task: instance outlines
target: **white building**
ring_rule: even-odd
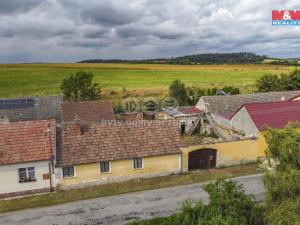
[[[190,129],[194,126],[198,119],[202,111],[197,108],[194,106],[179,106],[178,108],[171,110],[164,109],[162,113],[157,113],[157,119],[175,119],[180,122],[179,123],[179,129],[181,134],[183,135],[189,133]]]
[[[37,120],[39,121],[16,122],[0,124],[0,198],[5,198],[51,191],[55,187],[56,183],[54,179],[53,170],[56,148],[56,124],[55,120]]]

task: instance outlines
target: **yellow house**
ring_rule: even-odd
[[[66,189],[112,182],[118,182],[131,179],[143,177],[143,178],[173,174],[181,172],[180,136],[178,130],[178,123],[175,121],[152,121],[142,120],[140,121],[130,121],[123,123],[111,121],[108,123],[95,123],[83,124],[79,122],[69,123],[63,123],[61,130],[61,140],[60,153],[58,159],[61,170],[61,179],[58,184],[60,189]]]

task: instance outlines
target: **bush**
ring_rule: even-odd
[[[268,225],[299,225],[300,223],[300,196],[299,196],[295,198],[288,198],[284,199],[281,203],[274,205],[273,210],[269,212],[269,213],[266,218],[266,221]]]
[[[300,69],[296,69],[289,74],[281,74],[280,76],[271,74],[266,74],[259,78],[256,82],[256,87],[258,92],[262,92],[281,91],[285,91],[300,90]]]
[[[291,169],[286,171],[278,172],[272,174],[268,172],[265,175],[264,179],[264,183],[266,191],[265,197],[266,205],[267,208],[271,209],[274,204],[277,204],[283,201],[287,198],[294,198],[298,196],[300,196],[300,171],[298,170]]]
[[[208,192],[210,199],[209,205],[206,205],[201,201],[194,202],[189,200],[184,202],[181,211],[178,213],[164,218],[162,217],[144,221],[129,223],[132,225],[219,225],[257,225],[262,224],[262,210],[254,203],[252,196],[247,196],[241,186],[232,181],[226,181],[222,179],[207,185],[203,188]]]
[[[289,126],[282,130],[269,130],[265,137],[268,144],[267,156],[274,159],[279,162],[279,165],[274,173],[265,172],[264,182],[266,191],[265,195],[266,217],[266,225],[299,225],[300,223],[300,134],[293,128]]]
[[[300,135],[292,126],[287,126],[285,129],[281,130],[270,129],[265,135],[266,141],[268,145],[266,152],[268,157],[272,158],[279,162],[278,170],[284,171],[289,168],[292,168],[300,170]]]

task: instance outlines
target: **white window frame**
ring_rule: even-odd
[[[74,165],[67,165],[69,166],[73,166],[74,168],[74,176],[72,176],[64,177],[63,170],[64,167],[68,167],[66,166],[62,166],[61,169],[62,179],[68,179],[77,177],[76,166]]]
[[[132,165],[134,170],[140,170],[144,169],[144,158],[142,157],[137,157],[133,158],[132,162],[133,164]],[[142,167],[140,168],[135,168],[134,165],[134,160],[138,158],[141,158],[142,160]]]
[[[36,171],[34,166],[29,166],[25,167],[22,167],[18,168],[17,173],[18,171],[18,182],[21,183],[36,182],[37,180],[36,175]],[[29,174],[28,170],[29,168],[33,168],[34,174],[34,180],[31,180],[20,182],[20,174],[19,170],[21,169],[25,169],[27,179],[28,177],[29,179]]]
[[[99,164],[99,174],[107,174],[111,173],[111,161],[103,160],[105,161],[100,161]],[[109,171],[107,172],[101,172],[101,162],[108,162],[109,164]]]

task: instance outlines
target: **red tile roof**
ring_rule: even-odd
[[[113,111],[112,102],[108,100],[98,100],[96,101],[92,101],[70,102],[64,102],[62,105],[62,120],[65,121],[74,121],[76,117],[76,113],[78,117],[78,118],[83,121],[96,121],[107,120],[111,120],[115,119],[115,116]]]
[[[55,151],[55,142],[56,125],[55,120],[37,120],[39,121],[16,122],[5,124],[0,124],[0,165],[7,164],[22,163],[34,161],[38,161],[49,160],[51,156],[51,146],[54,154]],[[51,131],[50,134],[52,146],[50,144],[50,140],[47,134],[48,127],[49,123]]]
[[[112,160],[127,159],[135,157],[142,157],[180,153],[180,145],[181,143],[178,128],[178,123],[175,121],[153,121],[155,120],[149,121],[142,120],[132,122],[113,124],[114,125],[94,123],[87,125],[82,125],[82,134],[76,133],[76,123],[65,123],[62,125],[61,144],[61,157],[59,160],[61,165],[68,165],[89,163],[98,162],[102,160]]]
[[[180,106],[179,108],[179,112],[180,111],[184,114],[198,114],[202,111],[194,106]]]
[[[285,101],[265,103],[259,103],[245,104],[244,106],[258,129],[261,130],[265,129],[266,127],[277,128],[281,128],[288,124],[289,122],[296,123],[300,122],[300,101],[296,100],[294,101]]]

